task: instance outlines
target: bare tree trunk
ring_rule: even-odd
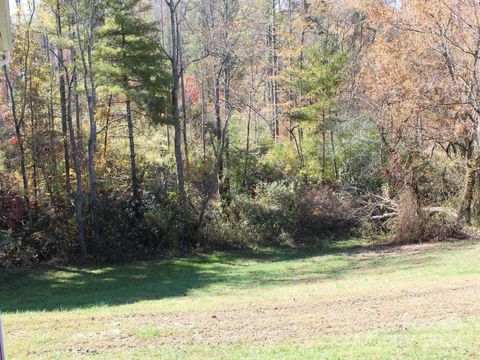
[[[10,96],[12,110],[12,114],[19,152],[20,158],[20,168],[22,177],[23,189],[23,195],[24,205],[27,212],[28,226],[28,230],[31,231],[33,227],[33,219],[29,195],[29,189],[27,172],[26,167],[26,162],[25,147],[23,141],[22,130],[25,120],[25,115],[27,103],[27,91],[29,75],[29,61],[31,40],[30,37],[30,31],[33,19],[36,9],[34,1],[30,14],[25,37],[25,44],[23,60],[23,77],[20,116],[18,116],[17,112],[15,95],[15,91],[10,79],[6,65],[3,66],[4,74],[7,86],[8,92]]]
[[[59,75],[59,89],[60,97],[61,119],[63,143],[64,154],[65,174],[65,186],[67,194],[66,202],[68,204],[71,191],[70,176],[70,163],[68,139],[67,117],[66,110],[66,89],[65,78],[63,72],[64,65],[63,50],[59,45],[57,48],[57,60],[60,74]],[[62,31],[60,2],[57,0],[56,5],[56,16],[57,36],[62,37]]]
[[[222,133],[221,115],[220,102],[220,91],[219,87],[220,87],[218,76],[214,79],[214,101],[215,117],[216,121],[215,126],[215,132],[217,144],[220,144],[223,138]],[[224,174],[223,161],[223,156],[218,159],[217,174],[218,193],[220,200],[223,196],[223,178]]]
[[[326,172],[326,137],[325,130],[322,129],[322,173],[323,179],[325,182]]]
[[[4,74],[9,92],[10,98],[15,131],[20,158],[20,167],[22,179],[23,187],[23,195],[24,205],[26,209],[27,213],[28,221],[28,227],[30,231],[33,225],[33,220],[29,196],[29,192],[28,179],[26,169],[26,162],[25,149],[23,141],[22,131],[21,130],[23,121],[22,116],[18,119],[14,89],[12,83],[11,83],[6,65],[3,66]],[[28,58],[28,55],[25,57]]]
[[[171,92],[172,98],[172,116],[174,124],[174,150],[176,163],[177,177],[177,183],[179,195],[179,202],[182,213],[182,217],[181,222],[183,227],[185,226],[186,206],[187,199],[185,187],[184,168],[182,153],[182,134],[179,115],[179,86],[182,70],[179,61],[179,43],[177,35],[179,34],[177,16],[177,6],[180,0],[175,3],[174,0],[164,0],[168,6],[170,14],[171,42],[172,49],[170,58],[172,71],[172,88]],[[185,235],[185,228],[181,229],[182,237]]]
[[[230,169],[230,153],[229,149],[230,141],[228,132],[228,128],[225,128],[225,132],[223,135],[225,139],[225,165],[226,170],[224,173],[223,183],[222,185],[224,189],[223,191],[225,204],[230,205],[231,201],[231,189],[229,169]],[[230,95],[230,59],[228,55],[224,67],[224,118],[225,118],[224,122],[227,123],[227,117],[229,117],[231,112]]]
[[[336,152],[334,139],[333,130],[330,130],[330,137],[331,143],[332,155],[334,171],[335,177],[337,181],[339,177],[338,167],[337,165]]]
[[[170,128],[167,124],[166,128],[167,144],[167,150],[169,154],[171,151],[171,147],[170,132]]]
[[[322,131],[322,176],[324,181],[325,181],[326,165],[326,136],[325,132],[326,122],[326,118],[325,109],[323,109],[322,114],[322,125],[321,123]]]
[[[206,155],[206,146],[205,125],[205,98],[203,84],[203,73],[202,75],[202,81],[201,102],[201,133],[202,145],[203,157],[205,161]]]
[[[35,115],[36,113],[33,102],[32,91],[33,93],[32,84],[32,78],[30,73],[29,76],[29,105],[30,111],[31,129],[31,137],[30,141],[31,145],[32,161],[32,166],[33,174],[32,172],[33,188],[34,206],[38,206],[39,192],[38,182],[37,149],[37,141],[36,137],[37,129],[36,130],[37,124],[37,119]]]
[[[478,175],[478,170],[480,159],[478,158],[474,160],[470,159],[467,160],[467,164],[465,180],[465,188],[460,205],[459,214],[459,221],[464,222],[467,224],[471,224],[471,210],[472,206],[474,189],[477,175]]]
[[[292,44],[294,38],[293,29],[293,7],[292,0],[288,0],[287,4],[288,6],[288,26],[289,34],[288,47],[291,52],[294,48],[294,44]],[[289,120],[289,137],[290,141],[294,141],[294,134],[291,130],[293,127],[293,122],[291,118]],[[295,103],[296,101],[294,93],[290,88],[288,96],[291,103]],[[289,67],[291,69],[293,65],[293,57],[290,52],[288,59]],[[289,81],[292,81],[292,77],[289,73]]]
[[[75,49],[72,45],[71,51],[72,55],[72,59],[74,66],[72,77],[73,77],[73,81],[75,113],[75,121],[77,133],[76,135],[78,140],[77,142],[78,146],[77,146],[80,159],[84,156],[82,155],[83,151],[83,131],[81,121],[81,111],[79,99],[77,66],[76,53]],[[72,37],[75,38],[75,34],[72,34]]]
[[[219,167],[222,161],[226,138],[225,134],[228,127],[229,117],[226,117],[224,126],[220,130],[220,134],[222,134],[219,144],[218,149],[215,155],[215,164],[210,183],[209,187],[207,188],[200,208],[199,215],[197,223],[197,228],[201,226],[203,222],[208,203],[215,190],[215,182],[214,180],[216,176],[218,179]]]
[[[295,144],[296,149],[299,160],[300,160],[301,166],[303,168],[305,164],[304,159],[303,152],[299,140],[297,140],[297,136],[295,134],[295,128],[291,128],[293,129],[289,129],[290,134]],[[300,131],[297,132],[300,134]]]
[[[257,116],[254,116],[254,146],[256,147],[258,146],[259,134],[258,120]]]
[[[246,144],[246,153],[248,154],[250,150],[250,136],[251,128],[252,108],[252,95],[250,90],[249,95],[249,104],[247,121],[247,125]]]
[[[141,200],[139,191],[139,187],[137,173],[137,168],[135,151],[134,130],[132,114],[131,107],[131,100],[129,99],[129,95],[127,92],[126,99],[126,114],[128,130],[129,140],[130,161],[131,169],[131,183],[133,199],[133,207],[136,220],[141,217],[140,209],[141,205]],[[129,81],[128,76],[125,76],[124,81],[125,88],[128,93],[129,85]],[[125,33],[122,36],[122,47],[125,48]],[[125,57],[125,52],[123,56]],[[123,31],[123,27],[121,30]]]
[[[249,92],[249,101],[247,123],[246,145],[245,159],[244,164],[243,185],[243,187],[246,187],[247,183],[248,167],[249,162],[250,144],[250,130],[251,126],[252,108],[252,98],[251,89]]]
[[[104,144],[104,158],[108,157],[107,156],[108,142],[108,135],[110,119],[111,111],[113,96],[111,95],[109,95],[107,112],[106,117],[105,129]]]
[[[70,143],[74,166],[76,183],[75,200],[75,212],[80,245],[82,255],[83,259],[86,259],[88,255],[86,241],[84,219],[84,212],[83,199],[84,197],[82,183],[82,176],[81,163],[76,140],[72,118],[72,91],[71,84],[69,84],[68,89],[67,116],[67,121],[69,132]],[[68,71],[65,67],[66,78],[68,82]]]
[[[48,112],[48,127],[49,139],[51,170],[50,180],[56,181],[57,177],[57,161],[55,141],[55,128],[54,103],[54,90],[53,86],[54,80],[54,74],[53,65],[51,66],[50,87],[49,91]],[[53,209],[57,210],[58,206],[59,196],[55,186],[49,185],[50,189],[51,203]],[[47,55],[50,64],[49,49]],[[50,48],[50,44],[47,45],[48,49]]]
[[[60,94],[61,114],[62,136],[64,153],[65,175],[65,186],[67,194],[69,195],[71,191],[70,176],[70,167],[68,137],[67,121],[66,116],[67,118],[66,111],[66,101],[65,80],[63,75],[61,75],[59,80],[60,84]],[[63,62],[63,60],[58,60],[61,61]],[[59,55],[59,59],[61,58]],[[67,200],[68,203],[68,197]]]
[[[272,8],[270,31],[271,60],[271,89],[272,111],[272,134],[275,141],[278,141],[279,137],[279,106],[278,108],[279,88],[278,79],[277,79],[279,70],[278,65],[277,42],[277,16],[276,12],[277,6],[277,0],[272,0],[271,4]]]
[[[131,181],[133,200],[133,205],[135,216],[138,220],[141,216],[140,211],[141,202],[138,183],[137,172],[136,157],[135,152],[134,131],[132,115],[131,108],[131,101],[127,98],[126,103],[127,120],[129,139],[130,160],[131,170]]]
[[[96,95],[96,91],[94,78],[92,61],[93,39],[93,33],[95,26],[95,10],[93,0],[88,3],[89,16],[86,36],[87,34],[87,48],[84,49],[83,41],[80,34],[78,20],[76,24],[77,37],[83,69],[83,74],[84,90],[87,101],[87,105],[89,120],[88,156],[89,183],[90,187],[90,200],[91,218],[94,242],[98,242],[99,230],[97,215],[97,201],[96,186],[95,163],[96,143],[97,131],[95,119]]]
[[[185,170],[188,174],[189,166],[189,159],[187,129],[187,106],[186,102],[185,89],[184,73],[185,72],[181,71],[181,77],[180,75],[181,83],[181,88],[182,110],[183,141],[184,153],[184,162]],[[183,67],[183,49],[182,42],[180,37],[178,24],[177,26],[177,37],[179,45],[178,51],[179,55],[179,64],[182,69]]]
[[[171,152],[171,145],[170,130],[170,126],[168,125],[166,125],[166,131],[167,147],[167,151],[169,155]],[[166,112],[167,114],[167,111]]]
[[[302,159],[304,158],[303,153],[303,130],[300,126],[297,128],[298,136],[298,143],[297,145],[301,154],[302,154]]]

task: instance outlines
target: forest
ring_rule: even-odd
[[[465,236],[465,228],[477,224],[480,126],[479,34],[478,3],[472,0],[454,1],[305,1],[175,0],[155,1],[124,0],[32,0],[18,1],[12,13],[12,46],[1,82],[0,263],[6,267],[40,263],[113,262],[204,251],[282,245],[317,244],[351,236],[387,236],[402,244],[424,242]]]
[[[296,359],[431,359],[480,359],[480,43],[480,2],[476,0],[0,0],[0,360],[13,359]]]

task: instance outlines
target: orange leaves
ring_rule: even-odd
[[[468,37],[461,35],[456,24],[462,16],[455,11],[462,11],[462,7],[449,8],[454,3],[449,0],[434,0],[430,1],[404,1],[400,12],[372,1],[368,7],[369,25],[376,30],[376,38],[364,60],[359,79],[364,96],[368,99],[369,109],[378,126],[385,127],[393,138],[401,136],[405,139],[415,138],[418,131],[432,139],[448,136],[455,137],[458,133],[467,131],[468,123],[458,114],[465,110],[465,89],[458,79],[468,79],[473,65],[469,64],[468,53],[459,44],[470,46]],[[420,130],[416,124],[423,123]],[[470,16],[465,13],[465,20]],[[458,77],[453,82],[453,75]]]
[[[185,94],[189,102],[193,104],[197,104],[201,93],[201,89],[198,88],[196,79],[192,76],[186,76],[185,79]]]
[[[11,138],[10,136],[9,143],[12,145],[18,145],[19,142],[17,136],[12,136]]]

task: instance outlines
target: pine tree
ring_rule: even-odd
[[[325,40],[321,40],[312,48],[306,51],[304,60],[300,64],[296,64],[288,73],[289,76],[285,83],[292,93],[297,93],[300,99],[300,103],[290,111],[290,119],[293,121],[315,123],[322,136],[322,171],[324,179],[326,172],[326,154],[327,148],[326,133],[328,129],[332,124],[328,124],[328,115],[334,108],[334,100],[337,94],[339,87],[344,80],[344,76],[343,72],[347,58],[346,54],[338,49],[336,45]],[[335,149],[333,131],[330,127],[330,138],[332,150],[334,170],[335,176],[339,176],[335,157]]]
[[[166,69],[166,59],[160,48],[158,38],[158,29],[155,23],[146,20],[149,7],[142,4],[140,0],[112,0],[107,4],[105,24],[99,29],[98,37],[102,41],[97,48],[96,54],[98,67],[97,72],[102,78],[102,84],[110,93],[125,97],[125,110],[128,128],[130,148],[131,180],[133,199],[133,207],[137,218],[141,216],[140,209],[141,205],[135,152],[134,127],[132,103],[141,109],[154,121],[160,121],[165,99],[170,86],[170,78]]]
[[[296,120],[302,121],[315,121],[321,118],[324,111],[333,107],[332,102],[337,93],[338,88],[343,81],[343,70],[346,59],[346,54],[337,50],[334,45],[324,42],[319,42],[316,46],[306,52],[305,57],[305,64],[295,66],[290,72],[290,79],[286,82],[289,87],[301,94],[301,104],[291,112],[291,116]]]

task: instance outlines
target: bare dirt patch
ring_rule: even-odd
[[[340,252],[340,254],[357,259],[382,258],[383,257],[396,257],[421,254],[432,250],[439,247],[439,245],[446,246],[453,249],[457,247],[461,247],[468,243],[474,244],[479,242],[480,234],[475,237],[471,236],[468,240],[453,240],[441,243],[435,242],[429,242],[414,244],[399,244],[391,243],[373,244],[353,247],[344,252]]]
[[[480,303],[474,299],[480,299],[480,288],[478,278],[469,282],[446,285],[429,285],[424,287],[359,297],[344,298],[330,301],[319,299],[294,298],[288,303],[266,305],[258,304],[214,311],[177,312],[168,314],[156,313],[131,314],[126,316],[118,315],[109,320],[104,331],[76,334],[69,341],[72,353],[84,354],[88,351],[106,351],[113,349],[168,345],[225,345],[237,343],[262,343],[288,339],[305,339],[328,335],[347,334],[379,329],[407,329],[412,326],[426,326],[442,320],[449,320],[480,316]],[[147,339],[136,337],[134,329],[145,327],[155,330],[155,336]]]

